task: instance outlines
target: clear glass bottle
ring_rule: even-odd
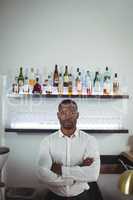
[[[118,77],[117,73],[115,73],[113,81],[113,94],[116,95],[119,93],[119,84]]]
[[[33,88],[36,82],[35,73],[34,72],[34,68],[31,68],[29,74],[29,85],[32,89]]]
[[[100,75],[98,71],[97,72],[96,70],[95,75],[93,83],[93,86],[94,94],[99,95],[101,92],[101,81],[100,83],[101,79],[100,81]]]
[[[46,87],[46,94],[51,94],[52,92],[52,82],[51,77],[52,76],[48,75],[48,81]]]
[[[104,78],[103,89],[103,95],[110,95],[111,92],[110,81],[107,77]]]
[[[80,96],[82,93],[82,80],[81,73],[80,71],[78,76],[77,83],[77,91]]]
[[[72,80],[73,82],[72,78],[72,74],[70,72],[69,76],[68,89],[68,94],[70,97],[73,93],[73,87]]]
[[[85,85],[86,91],[88,95],[92,95],[92,82],[91,75],[89,70],[87,70],[85,77]]]
[[[19,92],[18,81],[18,77],[16,75],[13,83],[12,86],[12,91],[14,94],[18,94]]]
[[[59,77],[58,89],[58,93],[59,95],[63,95],[64,89],[63,82],[63,78],[61,73],[60,72]]]

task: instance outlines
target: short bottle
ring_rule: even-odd
[[[36,84],[34,86],[33,90],[33,94],[41,94],[42,93],[42,89],[40,84],[39,83],[39,78],[36,78]]]
[[[53,77],[53,85],[54,87],[58,87],[59,81],[59,76],[58,69],[58,65],[56,63],[54,72]]]
[[[117,73],[115,73],[113,81],[113,94],[116,95],[119,93],[119,83]]]

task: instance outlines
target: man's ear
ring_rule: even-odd
[[[79,117],[79,112],[77,112],[77,120]]]

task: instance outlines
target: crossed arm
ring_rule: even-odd
[[[39,162],[39,168],[38,172],[39,178],[43,183],[47,183],[47,185],[52,186],[62,186],[71,185],[75,183],[76,182],[89,182],[96,181],[99,175],[100,165],[100,158],[99,153],[97,149],[97,145],[93,144],[93,150],[90,158],[90,153],[89,155],[90,150],[88,148],[86,151],[86,155],[84,155],[84,158],[81,164],[80,165],[72,166],[63,166],[62,164],[58,163],[53,163],[52,160],[49,150],[49,145],[47,139],[45,142],[44,140],[40,149]]]

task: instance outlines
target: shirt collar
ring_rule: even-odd
[[[79,129],[76,129],[72,136],[69,138],[75,137],[79,135]],[[59,137],[65,137],[65,136],[61,130],[60,128],[58,132],[59,132]]]

